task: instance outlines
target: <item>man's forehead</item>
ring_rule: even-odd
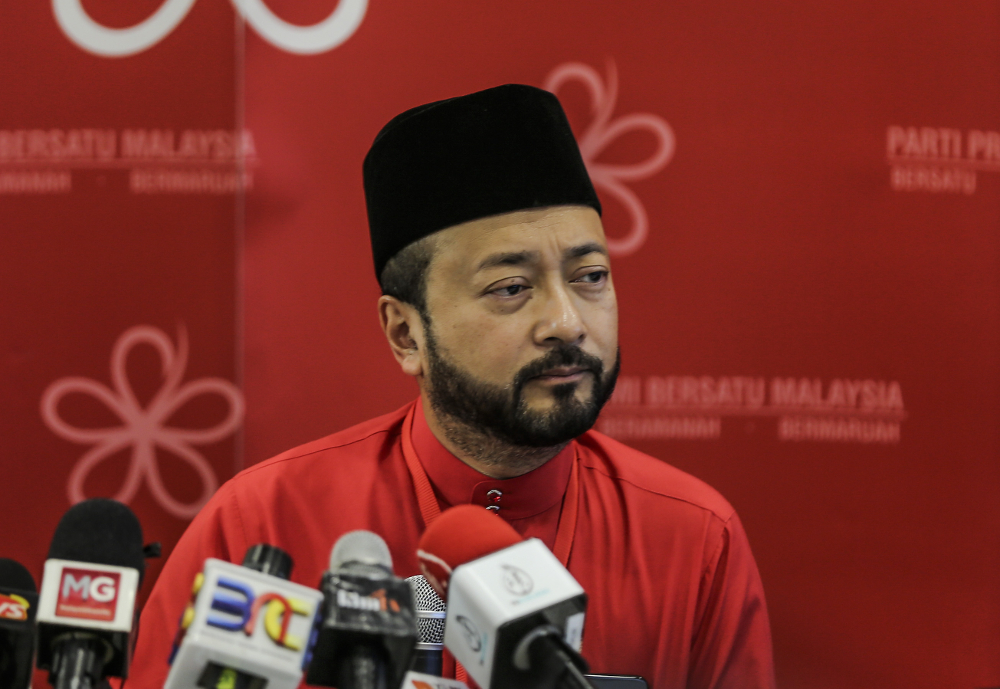
[[[440,231],[437,249],[442,258],[460,261],[473,270],[488,266],[480,265],[485,261],[500,265],[530,260],[545,252],[556,251],[568,259],[596,251],[607,254],[605,238],[600,218],[592,208],[577,206],[562,206],[508,213],[465,223]],[[516,259],[522,253],[521,261]]]

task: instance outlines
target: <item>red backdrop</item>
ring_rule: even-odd
[[[787,687],[981,687],[1000,684],[1000,520],[993,506],[998,490],[998,249],[1000,238],[1000,6],[984,0],[951,6],[886,0],[807,7],[799,3],[525,2],[270,0],[271,15],[253,0],[59,0],[0,6],[0,211],[2,219],[0,365],[0,499],[8,517],[0,547],[39,574],[52,528],[75,495],[124,495],[140,516],[149,538],[172,546],[207,488],[242,466],[401,405],[416,391],[393,364],[378,328],[360,174],[360,162],[380,125],[407,107],[511,81],[552,88],[564,102],[604,203],[622,316],[623,375],[619,391],[600,421],[601,429],[710,482],[738,508],[749,533],[769,597],[779,683]],[[121,421],[122,410],[141,409],[151,422],[140,429]]]

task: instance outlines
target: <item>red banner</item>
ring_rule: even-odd
[[[242,128],[236,105],[242,64],[238,29],[229,6],[205,1],[155,49],[113,58],[95,51],[102,34],[138,23],[156,8],[156,3],[105,2],[32,3],[0,9],[0,49],[6,69],[0,70],[0,211],[3,221],[0,358],[0,460],[4,469],[0,499],[10,520],[2,538],[3,554],[26,563],[40,582],[41,568],[56,522],[70,505],[86,497],[107,496],[127,502],[140,518],[147,540],[173,544],[219,483],[243,466],[236,442],[243,415],[243,396],[238,387],[239,270],[238,257],[243,188],[251,183],[252,136]],[[160,569],[153,561],[149,581]]]
[[[19,517],[3,539],[3,551],[38,573],[57,516],[82,495],[119,495],[137,510],[149,537],[171,545],[212,488],[242,466],[394,408],[415,396],[416,388],[395,366],[379,329],[360,168],[373,136],[389,118],[414,105],[511,81],[554,90],[567,110],[605,211],[621,312],[622,379],[598,429],[710,482],[734,504],[747,528],[768,594],[781,686],[983,687],[1000,684],[999,522],[990,507],[1000,487],[997,462],[1000,169],[997,4],[980,0],[954,6],[888,1],[812,7],[739,3],[718,7],[656,3],[502,3],[250,0],[58,0],[0,8],[0,208],[4,222],[0,407],[5,508]]]

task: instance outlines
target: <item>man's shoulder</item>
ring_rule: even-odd
[[[613,482],[629,487],[630,490],[645,494],[655,503],[666,505],[686,504],[699,511],[707,511],[724,522],[728,521],[735,511],[728,501],[716,490],[703,481],[659,459],[630,447],[599,432],[591,430],[577,440],[585,450],[581,455],[583,466]]]
[[[397,441],[401,431],[403,421],[413,402],[387,414],[368,420],[335,433],[288,450],[244,470],[235,477],[241,483],[269,480],[277,472],[288,472],[309,471],[315,463],[327,463],[333,461],[346,468],[354,461],[368,461],[389,451]]]

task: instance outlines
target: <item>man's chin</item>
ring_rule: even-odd
[[[590,403],[593,397],[593,374],[585,374],[581,380],[561,383],[546,380],[532,381],[522,389],[522,399],[526,408],[532,412],[541,413],[546,413],[571,400],[578,404],[583,405]]]
[[[555,404],[543,409],[532,410],[526,409],[522,421],[523,433],[519,439],[522,444],[538,447],[559,445],[569,441],[590,429],[596,420],[596,410],[592,403],[579,402],[575,404]]]
[[[538,419],[547,418],[551,419],[563,417],[568,418],[576,418],[587,415],[589,410],[595,406],[595,400],[590,392],[577,386],[567,385],[565,389],[553,389],[549,395],[538,397],[532,400],[525,400],[521,407],[522,412],[526,415]]]

